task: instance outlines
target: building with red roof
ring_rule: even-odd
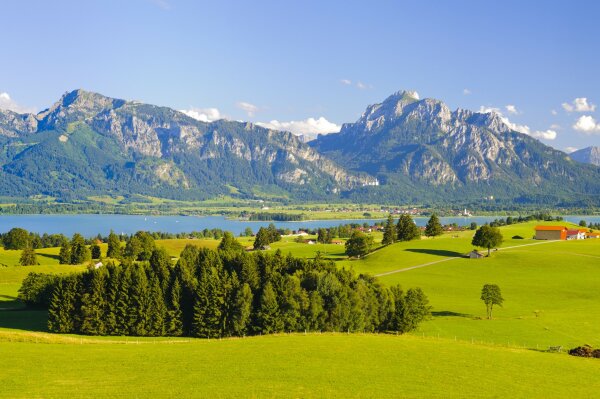
[[[566,240],[567,236],[568,228],[564,226],[535,226],[535,239],[540,240]]]

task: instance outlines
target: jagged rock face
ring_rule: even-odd
[[[10,137],[16,137],[20,134],[27,134],[36,132],[38,127],[38,120],[32,114],[19,114],[9,110],[0,110],[0,135]]]
[[[480,113],[459,109],[453,112],[441,101],[430,99],[419,100],[415,94],[410,92],[397,92],[382,103],[369,106],[356,123],[343,125],[340,133],[321,136],[310,144],[319,151],[353,170],[367,172],[384,180],[393,180],[395,176],[401,175],[414,181],[436,186],[447,185],[459,187],[473,183],[492,183],[496,181],[523,181],[527,184],[538,185],[544,182],[546,178],[558,175],[569,179],[577,176],[571,164],[565,160],[564,154],[543,145],[531,137],[511,130],[496,113]]]
[[[592,146],[574,152],[568,155],[570,158],[578,162],[586,163],[598,166],[600,166],[600,147]]]
[[[43,158],[47,152],[61,152],[61,144],[67,153],[76,155],[83,168],[101,168],[110,181],[129,179],[143,187],[155,188],[162,185],[183,190],[221,187],[232,184],[250,187],[263,184],[277,184],[291,190],[295,187],[309,187],[314,192],[333,193],[375,183],[376,179],[365,174],[348,172],[317,152],[290,133],[270,130],[248,123],[225,121],[207,123],[195,120],[184,114],[169,108],[109,98],[99,94],[77,90],[66,94],[50,108],[36,115],[20,115],[9,111],[0,113],[0,134],[18,140],[25,134],[39,134],[46,138],[48,134],[56,134],[55,138],[35,144],[31,153]],[[28,175],[26,162],[20,160],[3,165],[6,172]],[[91,152],[85,146],[98,144],[99,140],[104,148],[112,146],[109,151],[111,158],[96,154],[93,159],[86,159]],[[48,154],[49,158],[57,156]]]

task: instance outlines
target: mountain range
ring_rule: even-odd
[[[576,161],[584,163],[592,164],[600,167],[600,147],[595,146],[591,146],[573,152],[569,154],[569,157]]]
[[[245,198],[277,198],[295,201],[340,200],[423,203],[474,202],[493,198],[524,203],[559,204],[588,204],[597,202],[600,191],[600,167],[573,161],[573,157],[545,145],[530,136],[514,131],[498,115],[459,109],[452,112],[441,100],[419,99],[415,92],[399,91],[379,104],[370,105],[357,122],[344,124],[340,132],[321,136],[307,144],[293,134],[264,128],[251,123],[222,120],[209,123],[196,120],[170,108],[111,98],[81,89],[64,94],[58,102],[38,114],[22,114],[0,109],[0,143],[4,149],[0,155],[0,196],[26,198],[44,195],[66,200],[87,198],[96,195],[141,195],[185,200],[214,198],[222,194]]]

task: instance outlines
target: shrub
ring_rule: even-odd
[[[585,345],[569,350],[569,355],[583,357],[592,357],[594,352],[600,351],[598,350],[594,351],[592,347],[588,345]]]
[[[513,239],[523,239],[525,238],[519,235],[516,235],[511,238]]]

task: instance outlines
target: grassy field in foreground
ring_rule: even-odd
[[[594,397],[600,388],[600,361],[519,349],[513,349],[407,336],[344,334],[266,336],[242,339],[218,340],[190,340],[186,343],[169,343],[140,339],[138,344],[122,345],[107,342],[86,344],[86,337],[80,343],[24,343],[3,341],[0,332],[0,349],[4,362],[0,376],[0,397],[22,398],[41,397],[53,398],[66,397],[267,397],[524,397]]]

